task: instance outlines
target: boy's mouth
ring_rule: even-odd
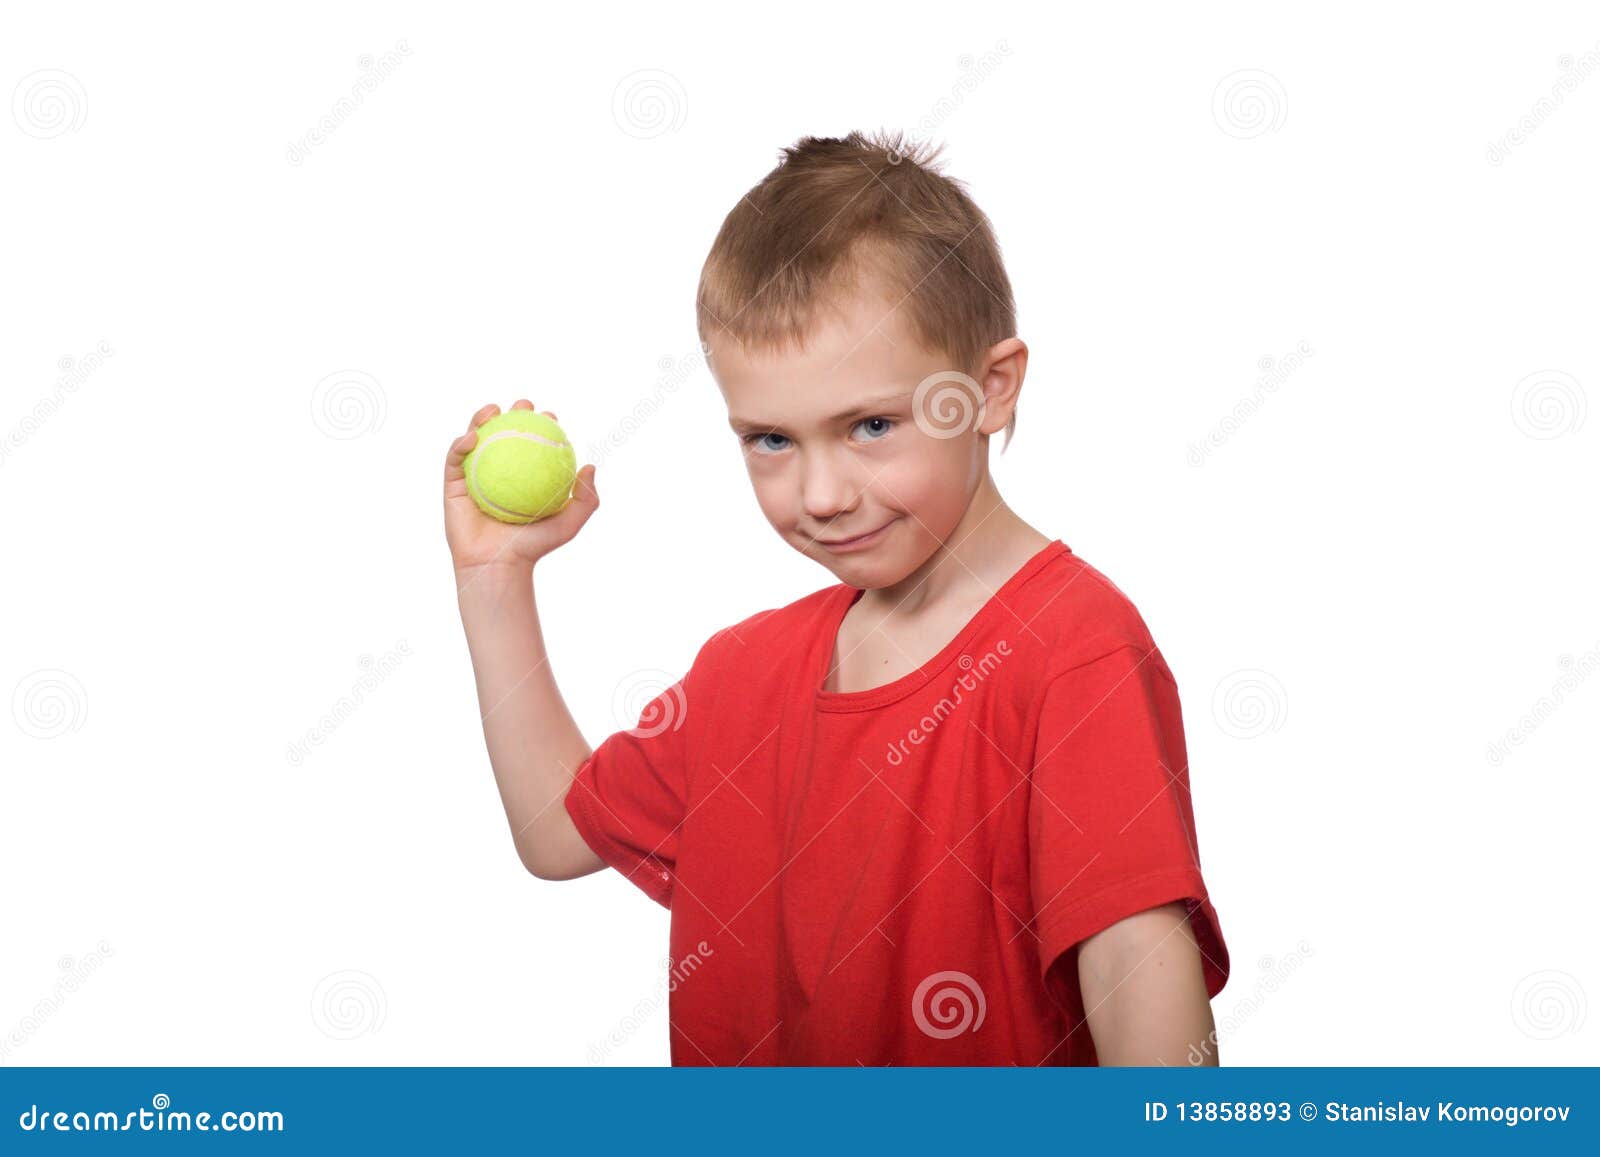
[[[869,548],[882,539],[884,533],[899,519],[895,518],[874,530],[861,535],[848,538],[830,540],[816,539],[819,544],[836,553],[845,552]]]

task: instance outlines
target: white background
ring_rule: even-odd
[[[1215,1008],[1225,1065],[1600,1063],[1600,947],[1592,918],[1600,704],[1595,497],[1600,490],[1599,341],[1600,18],[1584,3],[1408,13],[1374,3],[1293,15],[1272,4],[1050,12],[1030,5],[493,7],[299,4],[228,14],[212,7],[8,6],[0,36],[0,190],[0,516],[5,526],[0,648],[0,1064],[661,1064],[667,1060],[666,913],[611,871],[560,884],[521,871],[488,767],[440,517],[441,460],[478,405],[526,397],[555,412],[598,473],[603,507],[575,542],[541,565],[536,585],[559,683],[591,744],[636,721],[617,705],[650,678],[674,678],[716,629],[834,581],[777,539],[757,510],[715,385],[694,358],[693,291],[720,219],[796,137],[889,127],[934,140],[998,229],[1032,356],[1015,442],[992,468],[1015,509],[1109,575],[1139,607],[1180,682],[1205,871],[1234,963]],[[389,52],[399,62],[319,144],[289,152]],[[295,762],[288,750],[357,693],[362,702]],[[1302,341],[1312,352],[1268,390],[1259,385]]]

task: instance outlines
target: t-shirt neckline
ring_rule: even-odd
[[[824,711],[858,711],[882,706],[899,700],[922,686],[953,661],[1015,592],[1049,562],[1070,550],[1061,539],[1053,539],[1033,555],[997,589],[964,626],[939,652],[918,668],[889,683],[863,690],[844,692],[822,690],[844,616],[865,591],[846,584],[839,584],[829,605],[821,634],[821,655],[813,662],[810,676],[816,709]]]

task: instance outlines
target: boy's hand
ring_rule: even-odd
[[[445,533],[457,573],[493,566],[504,566],[531,570],[533,563],[573,538],[600,503],[594,485],[594,465],[586,465],[579,470],[570,502],[558,513],[537,522],[521,525],[502,523],[481,512],[468,493],[463,466],[464,457],[477,445],[477,427],[500,412],[500,406],[490,403],[473,415],[466,433],[450,444],[445,467],[444,490]],[[533,410],[533,402],[522,398],[511,409]],[[544,412],[554,420],[554,413]]]

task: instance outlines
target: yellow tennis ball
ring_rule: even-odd
[[[531,523],[558,513],[568,503],[576,474],[576,456],[570,441],[555,420],[531,410],[512,410],[496,415],[477,427],[478,442],[463,462],[468,491],[480,510],[499,521],[517,524]]]

